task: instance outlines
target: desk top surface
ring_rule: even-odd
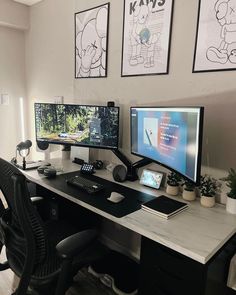
[[[49,181],[45,181],[45,177],[38,174],[36,170],[29,170],[24,172],[28,179],[43,186],[59,195],[68,199],[106,218],[146,237],[193,259],[203,264],[207,263],[210,258],[236,233],[236,216],[226,212],[224,205],[218,204],[212,208],[205,208],[200,205],[199,199],[189,203],[189,209],[179,214],[168,220],[166,220],[142,210],[138,210],[121,218],[118,218],[88,204],[65,193],[50,186]],[[145,187],[136,182],[125,181],[122,185],[156,196],[167,193],[161,191]],[[56,159],[49,161],[54,165],[63,167],[64,173],[80,170],[80,166],[71,162],[71,160],[61,160]],[[115,182],[112,177],[111,173],[105,170],[96,171],[96,176]],[[175,198],[181,200],[180,196]]]

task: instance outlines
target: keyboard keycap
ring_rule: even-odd
[[[103,189],[104,187],[103,185],[87,179],[81,176],[77,175],[67,180],[67,184],[72,185],[86,191],[87,193],[91,194],[99,191]]]

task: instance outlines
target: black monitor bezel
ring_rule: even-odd
[[[204,107],[202,106],[131,106],[130,109],[130,151],[132,155],[138,156],[142,158],[146,158],[161,166],[166,168],[171,171],[173,171],[177,173],[183,177],[185,179],[197,186],[200,185],[201,169],[202,152],[203,132],[204,109]],[[153,108],[153,109],[157,108],[162,109],[160,108],[181,109],[191,109],[195,108],[200,110],[199,118],[199,122],[198,149],[197,166],[196,177],[196,181],[183,174],[171,167],[158,161],[140,154],[136,153],[132,151],[132,109],[138,109],[138,108],[142,109],[149,108],[149,109]]]
[[[48,105],[62,105],[73,106],[92,107],[100,107],[111,108],[111,107],[110,107],[106,105],[99,105],[71,104],[67,104],[45,103],[37,102],[35,103],[34,104],[34,108],[35,128],[35,133],[36,143],[41,142],[46,142],[49,144],[64,145],[69,146],[82,147],[99,149],[112,150],[117,150],[119,149],[120,137],[120,107],[118,106],[112,106],[112,109],[113,108],[117,108],[118,110],[118,127],[117,142],[117,146],[115,147],[108,147],[96,145],[82,144],[78,144],[58,142],[47,140],[37,140],[36,119],[35,104]]]

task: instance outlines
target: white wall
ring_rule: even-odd
[[[22,31],[0,26],[0,93],[9,95],[10,101],[9,105],[0,105],[0,131],[1,137],[0,152],[0,156],[10,160],[15,154],[16,145],[21,141],[20,117],[19,112],[19,97],[26,97],[25,84],[25,41],[24,34]]]
[[[24,30],[28,29],[29,23],[29,10],[27,6],[14,2],[11,0],[0,0],[0,25],[18,29]]]
[[[132,158],[129,152],[130,147],[129,136],[129,105],[205,105],[205,121],[203,151],[203,164],[218,171],[226,170],[230,167],[236,167],[236,158],[234,154],[236,147],[236,140],[234,126],[234,111],[236,106],[235,91],[235,71],[204,73],[192,73],[192,65],[194,49],[198,7],[198,1],[189,1],[181,0],[175,1],[172,33],[169,75],[147,76],[120,78],[122,38],[123,1],[111,0],[110,15],[108,61],[108,77],[96,79],[74,79],[74,13],[106,3],[104,0],[76,0],[72,1],[56,0],[46,0],[32,7],[30,12],[30,28],[27,38],[27,71],[28,93],[31,104],[29,112],[33,112],[33,101],[53,101],[55,95],[63,95],[66,102],[105,104],[109,100],[114,100],[121,108],[121,113],[123,121],[122,148],[126,155]],[[103,152],[99,154],[101,158],[113,158],[110,152]],[[31,117],[31,134],[34,139],[33,117]]]
[[[0,156],[10,160],[15,154],[16,145],[22,140],[21,135],[20,117],[19,108],[19,98],[23,97],[26,105],[27,102],[26,97],[25,63],[25,39],[24,30],[28,28],[29,24],[29,12],[28,7],[9,0],[0,0],[0,81],[0,94],[9,94],[9,105],[0,105],[0,131],[1,137]]]

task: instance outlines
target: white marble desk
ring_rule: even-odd
[[[92,206],[72,197],[69,195],[53,188],[44,182],[44,177],[39,175],[36,170],[30,170],[24,172],[29,180],[44,187],[73,202],[88,209],[141,235],[161,244],[201,263],[206,264],[209,260],[236,232],[236,216],[226,213],[225,206],[218,204],[214,207],[209,209],[201,206],[199,200],[189,203],[189,209],[174,217],[168,220],[163,219],[142,210],[137,211],[121,218],[117,218]],[[80,166],[71,162],[70,160],[59,160],[55,159],[50,161],[57,166],[62,166],[65,173],[79,170]],[[151,189],[142,186],[137,182],[125,182],[123,185],[157,196],[165,192]],[[108,180],[113,181],[111,173],[105,170],[96,171],[96,176],[104,178]]]

